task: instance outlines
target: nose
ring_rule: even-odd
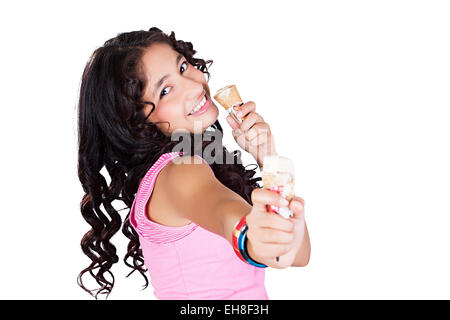
[[[190,107],[189,112],[194,106],[206,92],[205,88],[204,88],[203,84],[197,81],[189,79],[185,79],[184,84],[185,100],[186,104],[189,104],[185,107]]]
[[[199,98],[205,93],[205,90],[202,84],[197,82],[193,82],[191,86],[188,88],[186,88],[187,101],[188,99],[194,103],[198,102]]]

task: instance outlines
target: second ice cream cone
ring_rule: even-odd
[[[264,188],[278,193],[286,199],[291,200],[294,196],[294,189],[295,179],[294,166],[292,160],[288,158],[276,155],[269,155],[264,158],[263,167],[261,174]],[[286,218],[291,217],[293,213],[288,207],[278,207],[270,205],[270,210],[275,213],[279,214]]]
[[[264,188],[276,192],[286,199],[291,200],[294,196],[294,189],[295,177],[294,166],[292,160],[288,158],[276,155],[269,155],[264,158],[263,165],[263,169],[261,173],[261,176]],[[268,209],[272,212],[280,215],[285,218],[289,218],[293,216],[293,212],[287,207],[280,207],[272,205],[268,205]],[[280,257],[276,256],[276,261],[280,262]]]

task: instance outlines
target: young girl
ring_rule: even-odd
[[[81,213],[91,227],[81,240],[82,250],[93,262],[78,275],[78,284],[96,298],[101,294],[108,296],[114,285],[114,278],[110,269],[118,260],[115,247],[109,240],[122,227],[122,231],[130,240],[124,263],[144,276],[146,288],[149,282],[146,273],[148,269],[155,296],[160,299],[268,299],[264,284],[264,267],[285,268],[291,266],[304,266],[308,263],[310,251],[309,238],[304,218],[303,199],[296,197],[288,202],[275,192],[264,189],[257,183],[261,178],[253,178],[255,171],[247,169],[242,165],[239,151],[229,152],[222,144],[222,127],[217,119],[219,112],[212,100],[205,74],[210,75],[206,65],[213,62],[194,58],[195,50],[190,42],[176,40],[174,32],[169,35],[154,27],[147,31],[139,31],[120,34],[95,50],[84,70],[80,90],[78,123],[79,145],[78,174],[85,193],[81,203]],[[275,154],[274,142],[268,125],[256,111],[255,103],[249,101],[239,107],[244,120],[240,125],[228,115],[227,120],[233,129],[234,137],[241,147],[253,155],[261,169],[265,155]],[[200,148],[190,147],[188,151],[174,151],[180,142],[173,139],[174,134],[181,131],[192,141],[200,137]],[[288,219],[265,210],[269,204],[290,208],[295,214]],[[120,214],[112,205],[114,200],[123,201],[130,210],[123,223]],[[94,290],[87,289],[82,280],[84,273],[89,273],[101,287]],[[111,178],[109,185],[101,172],[104,166]],[[213,161],[206,161],[206,148],[211,151]]]

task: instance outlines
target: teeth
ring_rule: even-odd
[[[204,96],[200,103],[193,109],[192,110],[189,114],[190,115],[196,112],[205,104],[207,99],[206,100],[206,96]]]

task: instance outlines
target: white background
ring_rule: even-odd
[[[28,1],[0,2],[1,127],[1,228],[0,299],[92,299],[76,285],[77,274],[90,262],[80,250],[79,241],[89,227],[80,214],[79,203],[83,194],[77,175],[76,107],[81,74],[92,51],[117,33],[158,27],[167,33],[175,31],[177,38],[192,42],[199,58],[212,59],[210,87],[212,92],[225,84],[236,83],[244,100],[256,102],[257,110],[272,127],[279,153],[295,160],[298,195],[306,200],[306,216],[312,243],[312,256],[307,268],[267,269],[266,286],[270,299],[450,299],[450,152],[449,148],[450,126],[450,10],[448,1],[278,1],[75,1],[71,3],[56,1]],[[121,262],[127,241],[120,231],[113,239],[121,260],[112,268],[117,282],[109,299],[154,299],[151,288],[141,292],[142,279],[138,274],[125,278],[130,269]],[[222,110],[219,117],[227,135],[229,149],[237,149]],[[246,164],[253,161],[245,155]]]

